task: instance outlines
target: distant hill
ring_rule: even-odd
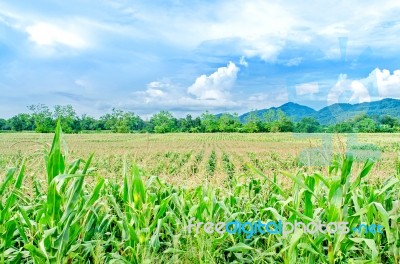
[[[240,121],[244,123],[247,117],[252,113],[256,113],[259,118],[263,118],[265,113],[269,110],[281,110],[294,121],[298,122],[304,117],[314,117],[322,124],[326,125],[344,121],[352,118],[362,113],[365,113],[371,116],[375,116],[390,115],[400,119],[400,100],[389,98],[378,101],[355,104],[350,104],[338,103],[325,107],[318,111],[306,106],[290,102],[278,107],[271,107],[273,108],[259,110],[246,113],[240,116]]]
[[[269,110],[274,110],[276,111],[280,109],[281,110],[289,117],[294,121],[299,121],[305,116],[314,116],[317,112],[317,111],[309,107],[298,104],[296,103],[290,102],[278,107],[274,107],[267,109],[265,109],[254,111],[249,112],[244,114],[239,117],[241,122],[245,123],[248,116],[252,113],[256,113],[259,118],[264,118],[264,114]]]

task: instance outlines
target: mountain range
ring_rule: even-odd
[[[318,120],[321,124],[326,125],[342,122],[350,119],[360,114],[364,113],[370,116],[378,116],[389,115],[394,117],[400,119],[400,100],[388,98],[379,101],[367,102],[355,104],[341,103],[337,103],[323,108],[318,111],[310,107],[291,102],[284,104],[279,107],[274,107],[266,109],[257,110],[245,113],[239,117],[241,122],[246,122],[247,118],[250,114],[255,113],[259,118],[263,118],[265,113],[269,110],[281,110],[292,120],[296,122],[300,121],[303,117],[313,117]]]

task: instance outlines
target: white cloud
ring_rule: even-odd
[[[295,1],[284,2],[278,1],[247,0],[249,1],[230,0],[209,4],[196,4],[186,5],[182,3],[174,7],[174,12],[165,12],[164,8],[151,7],[135,8],[137,12],[132,16],[142,20],[160,35],[165,40],[190,49],[210,40],[214,41],[230,39],[236,39],[235,50],[248,57],[258,57],[266,61],[275,61],[287,43],[306,44],[312,45],[313,48],[321,50],[329,58],[336,59],[340,57],[338,42],[339,37],[349,37],[348,56],[357,55],[364,49],[369,46],[373,48],[392,47],[393,38],[399,40],[394,27],[382,27],[385,21],[396,19],[399,5],[396,1],[370,2],[363,3],[361,13],[359,3],[352,1],[340,2],[328,1],[330,8],[326,8],[326,3],[315,2],[304,5]],[[381,36],[386,35],[392,38],[370,36]],[[133,8],[127,4],[126,8]]]
[[[349,92],[353,95],[345,100],[346,103],[369,102],[372,100],[378,100],[390,97],[391,98],[400,98],[400,70],[396,70],[391,73],[386,69],[381,70],[377,67],[365,78],[354,80],[348,79],[346,75],[342,74],[335,85],[330,91],[328,95],[328,105],[340,102],[340,96],[345,94],[345,92]]]
[[[395,97],[400,98],[400,70],[395,70],[392,75],[389,70],[385,69],[381,70],[378,68],[373,71],[370,74],[367,78],[363,80],[363,82],[374,87],[377,87],[379,93],[379,97],[382,98],[391,97]]]
[[[173,97],[174,89],[174,88],[169,82],[159,81],[154,81],[147,84],[147,89],[144,91],[138,91],[133,93],[134,96],[140,97],[140,102],[144,102],[146,104],[160,103],[160,101],[164,100],[168,100]]]
[[[198,77],[195,81],[189,88],[185,89],[167,80],[159,81],[154,81],[147,84],[147,89],[131,93],[135,96],[132,99],[122,100],[118,106],[123,108],[132,110],[141,113],[154,112],[160,110],[169,110],[179,114],[179,112],[186,113],[201,113],[206,109],[217,112],[240,109],[245,102],[240,100],[236,101],[232,100],[230,90],[235,83],[239,69],[234,63],[229,62],[227,66],[218,68],[216,71],[208,76],[204,75]]]
[[[52,46],[60,44],[74,48],[85,48],[88,44],[80,35],[75,32],[71,32],[51,24],[41,22],[27,27],[26,31],[29,35],[30,40],[36,44],[40,46]]]
[[[356,103],[369,102],[371,101],[371,97],[367,88],[361,81],[355,80],[351,80],[347,79],[347,75],[341,74],[337,82],[328,93],[327,101],[327,105],[331,105],[337,103]],[[341,96],[347,96],[346,92],[350,92],[352,94],[350,98],[341,99]]]
[[[252,95],[248,97],[248,101],[265,103],[266,101],[269,97],[269,95],[267,94],[259,93],[255,93],[257,94],[252,94]]]
[[[246,61],[244,56],[241,56],[240,59],[239,64],[247,68],[248,66],[248,62]]]
[[[299,57],[295,57],[297,58],[290,59],[284,63],[284,65],[289,67],[296,66],[300,65],[300,64],[303,60],[303,58]]]
[[[298,85],[296,85],[296,94],[299,95],[307,95],[314,94],[319,92],[319,87],[318,83],[314,82],[312,83],[305,83]]]
[[[230,61],[226,67],[221,67],[215,72],[208,76],[202,75],[196,79],[196,81],[187,90],[189,94],[196,96],[196,99],[203,100],[225,100],[229,99],[230,95],[229,91],[233,86],[236,80],[237,75],[239,68],[233,63]]]

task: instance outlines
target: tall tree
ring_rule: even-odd
[[[355,125],[358,132],[369,133],[375,132],[377,130],[377,126],[375,121],[372,119],[368,117],[365,118],[357,122]]]
[[[194,118],[189,114],[184,118],[180,118],[178,121],[178,127],[179,131],[184,132],[198,132],[200,128],[201,122],[199,118],[192,119]]]
[[[9,124],[12,130],[17,131],[24,131],[33,130],[34,124],[33,118],[28,114],[24,113],[21,113],[9,119]]]
[[[221,115],[218,120],[218,130],[221,132],[233,132],[238,131],[238,130],[240,126],[239,118],[237,113],[234,113],[233,115],[226,113],[225,113]]]
[[[319,132],[320,130],[320,123],[313,117],[303,117],[300,122],[295,125],[295,132],[304,133],[312,133]]]
[[[34,120],[35,126],[35,131],[37,132],[46,133],[54,131],[55,122],[53,121],[51,112],[47,106],[43,104],[38,104],[36,105],[32,105],[28,106],[28,109],[33,112],[32,116]]]
[[[150,121],[154,126],[154,131],[157,133],[166,133],[175,131],[175,128],[176,120],[172,115],[172,114],[167,111],[160,111],[160,112],[156,114],[151,117]]]
[[[77,119],[76,113],[72,106],[73,105],[60,106],[62,105],[56,105],[54,108],[54,119],[56,120],[60,120],[62,129],[65,133],[69,133],[76,132],[80,129],[76,126],[79,124],[75,122]]]
[[[137,115],[132,112],[125,112],[123,115],[123,119],[124,119],[128,126],[130,131],[137,131],[143,129],[145,126],[144,121]]]
[[[9,128],[8,123],[6,119],[0,118],[0,130],[9,130]]]
[[[277,123],[279,131],[280,132],[293,132],[294,128],[294,124],[286,115],[283,111],[279,109],[277,112],[278,119],[277,122],[279,123]]]
[[[276,119],[276,111],[272,109],[268,109],[264,114],[264,118],[263,131],[266,132],[270,132],[274,129],[272,129],[274,120]],[[279,129],[278,125],[275,125],[275,132],[278,131],[279,131]]]
[[[99,123],[96,119],[85,114],[83,114],[79,119],[80,125],[79,125],[81,130],[96,130],[98,129],[98,125]]]
[[[251,133],[259,132],[259,126],[260,120],[257,114],[257,111],[253,111],[249,113],[249,114],[246,118],[245,123],[243,126],[243,128],[244,132]]]
[[[212,114],[207,111],[201,115],[201,121],[202,131],[205,132],[217,132],[218,130],[218,122],[216,117]]]

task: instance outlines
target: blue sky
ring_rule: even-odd
[[[28,105],[42,103],[52,106],[56,104],[72,104],[79,114],[86,113],[97,117],[109,111],[113,107],[132,111],[146,118],[159,110],[168,110],[179,116],[189,113],[196,115],[206,110],[216,113],[228,111],[242,113],[250,110],[278,106],[289,101],[307,105],[317,109],[336,102],[356,103],[390,97],[400,99],[400,1],[308,1],[299,3],[295,1],[115,1],[25,1],[0,1],[0,116],[9,117],[20,112],[26,112]]]

